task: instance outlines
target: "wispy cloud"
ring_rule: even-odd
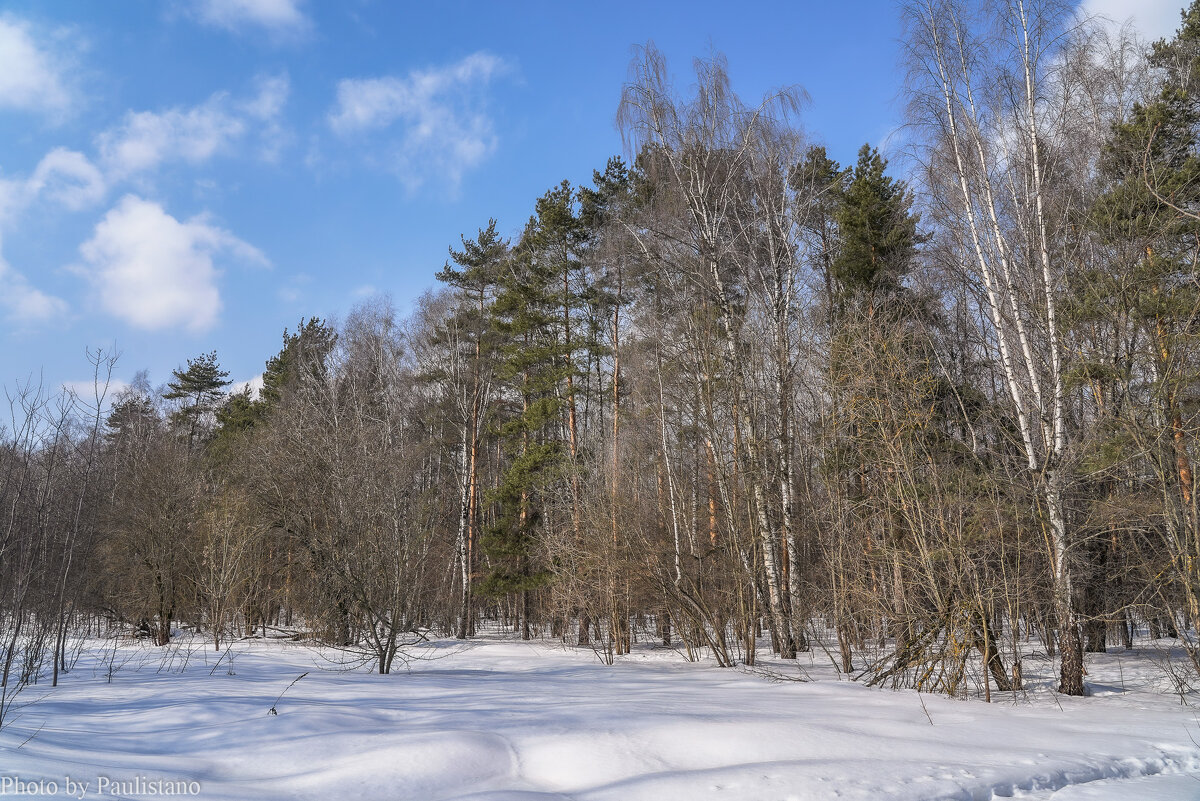
[[[201,104],[155,111],[128,111],[120,124],[99,134],[96,141],[101,163],[112,181],[132,178],[152,171],[165,164],[179,162],[196,165],[224,153],[230,153],[249,130],[256,128],[262,138],[264,154],[274,161],[284,140],[281,118],[290,92],[290,81],[285,74],[257,78],[255,94],[245,99],[235,99],[225,92],[216,93]]]
[[[68,312],[68,305],[64,300],[46,293],[36,288],[20,273],[12,268],[0,252],[0,307],[9,321],[22,325],[37,325],[61,318]]]
[[[85,264],[82,271],[95,286],[102,309],[138,328],[156,330],[182,327],[194,332],[207,331],[215,322],[222,306],[218,284],[219,272],[213,259],[220,254],[250,264],[269,265],[263,253],[225,230],[209,224],[203,215],[181,223],[156,203],[128,194],[98,223],[92,237],[79,248]]]
[[[164,162],[177,160],[195,164],[206,160],[225,149],[245,132],[245,123],[227,111],[227,95],[217,94],[204,104],[190,108],[175,108],[160,112],[129,112],[120,126],[100,134],[98,144],[101,160],[114,178],[125,178],[154,169]]]
[[[290,91],[287,75],[260,77],[254,94],[240,101],[220,92],[198,106],[128,113],[121,124],[97,136],[97,162],[78,151],[58,147],[49,151],[28,175],[0,179],[0,233],[13,230],[22,214],[54,207],[77,211],[94,207],[103,202],[113,187],[129,182],[138,183],[164,165],[177,162],[197,165],[233,148],[249,131],[258,133],[260,158],[275,160],[287,138],[280,121]],[[99,223],[92,239],[81,248],[90,267],[86,271],[100,291],[102,307],[139,327],[155,329],[180,324],[197,331],[209,326],[221,307],[212,254],[223,251],[265,263],[263,255],[236,238],[197,219],[181,224],[155,204],[128,196]],[[38,289],[0,254],[0,312],[8,320],[25,326],[62,317],[69,309],[65,301]]]
[[[43,157],[30,176],[23,178],[0,179],[0,310],[8,321],[27,326],[61,319],[68,311],[67,302],[35,287],[24,274],[7,262],[2,253],[2,237],[5,229],[11,227],[15,219],[37,201],[42,200],[74,210],[94,204],[102,198],[106,190],[104,179],[99,170],[81,153],[57,147]]]
[[[302,9],[302,3],[297,0],[194,0],[190,4],[191,16],[203,24],[241,34],[266,32],[276,39],[292,40],[302,38],[311,31],[312,23]]]
[[[99,169],[82,153],[62,148],[55,148],[45,155],[28,176],[0,179],[0,231],[11,224],[18,216],[38,200],[45,200],[75,211],[100,201],[107,190],[105,178]]]
[[[62,383],[62,388],[74,394],[86,404],[93,404],[98,398],[103,401],[105,407],[110,407],[117,397],[131,388],[130,384],[122,379],[110,378],[106,381],[102,375],[99,379],[94,378],[66,381]]]
[[[330,127],[343,138],[375,136],[375,149],[369,153],[374,162],[386,164],[412,190],[431,180],[442,180],[453,190],[458,186],[465,172],[480,164],[495,151],[498,142],[492,119],[488,114],[486,89],[493,79],[507,70],[507,63],[491,53],[478,52],[447,66],[410,71],[407,75],[343,80],[337,85],[337,101],[329,116]]]
[[[291,88],[289,75],[285,73],[276,75],[262,75],[256,80],[257,94],[252,98],[240,104],[241,111],[250,118],[260,123],[259,140],[259,156],[265,161],[274,163],[278,161],[284,148],[290,143],[291,138],[282,123],[283,111],[289,97]]]
[[[38,40],[29,24],[13,16],[0,16],[0,108],[59,114],[67,110],[72,98],[63,73],[62,58],[44,41]]]
[[[276,293],[279,300],[285,304],[294,305],[304,298],[304,288],[312,283],[312,276],[304,273],[299,273],[290,276],[285,283],[278,288]]]
[[[1119,26],[1130,20],[1143,37],[1151,41],[1161,38],[1170,38],[1181,23],[1180,8],[1185,4],[1180,0],[1083,0],[1078,8],[1084,15],[1099,15],[1107,18]]]
[[[260,75],[256,80],[256,93],[253,97],[238,104],[239,108],[247,115],[255,119],[263,121],[273,121],[278,119],[282,113],[290,93],[290,79],[286,73],[274,75]]]
[[[30,197],[44,197],[71,210],[77,210],[91,206],[103,199],[107,189],[105,178],[99,169],[82,153],[62,148],[56,148],[43,157],[26,183],[26,191]]]

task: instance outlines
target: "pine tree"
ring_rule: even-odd
[[[579,305],[572,287],[572,275],[581,268],[577,255],[583,233],[571,204],[572,192],[566,182],[542,196],[503,278],[492,311],[495,329],[503,338],[497,375],[509,385],[520,406],[498,429],[510,459],[491,498],[499,507],[499,518],[482,542],[493,564],[483,586],[492,595],[520,593],[523,638],[530,638],[531,592],[549,581],[550,575],[545,566],[536,563],[537,546],[543,526],[547,525],[553,488],[572,471],[575,443],[570,427],[573,421],[574,348],[571,311]],[[564,412],[569,417],[567,442],[563,442]],[[572,488],[573,519],[577,521],[576,496]]]
[[[246,385],[240,390],[229,395],[225,402],[216,412],[217,429],[214,435],[214,445],[225,438],[254,428],[262,419],[261,402],[254,398],[252,388]]]
[[[324,377],[326,358],[336,342],[337,335],[332,326],[314,317],[300,323],[294,333],[284,329],[282,349],[267,361],[263,375],[263,385],[256,398],[250,386],[230,395],[216,411],[217,429],[211,444],[214,451],[224,451],[233,438],[262,424],[272,410],[295,384],[304,371],[317,378]]]
[[[1200,300],[1195,284],[1195,255],[1200,245],[1200,106],[1200,4],[1199,0],[1183,13],[1183,24],[1173,40],[1156,42],[1149,60],[1161,72],[1162,84],[1156,100],[1135,106],[1128,122],[1116,125],[1103,162],[1112,186],[1094,205],[1090,222],[1109,244],[1134,245],[1139,255],[1132,265],[1122,265],[1119,275],[1089,274],[1081,287],[1078,314],[1081,318],[1110,313],[1112,305],[1120,303],[1144,332],[1153,364],[1150,373],[1156,377],[1156,394],[1163,416],[1172,427],[1170,438],[1184,510],[1192,506],[1192,474],[1181,410],[1198,402],[1193,389],[1200,373],[1188,357],[1195,345],[1194,321]],[[1084,365],[1092,378],[1098,377],[1102,365]]]
[[[215,412],[224,395],[224,388],[230,384],[228,371],[220,369],[215,350],[187,361],[187,368],[173,370],[173,380],[168,383],[168,390],[163,397],[168,400],[178,400],[182,401],[179,409],[171,415],[171,421],[178,429],[186,431],[190,449],[194,447],[198,438],[211,423],[210,418]]]
[[[910,212],[911,200],[904,183],[886,175],[887,162],[870,145],[863,146],[843,192],[838,193],[834,216],[838,234],[837,254],[827,262],[833,303],[831,360],[836,384],[848,389],[853,385],[846,413],[861,447],[869,448],[873,435],[858,418],[864,404],[876,405],[883,401],[878,393],[904,386],[926,392],[931,388],[928,376],[894,374],[901,364],[913,365],[918,360],[909,323],[921,311],[919,301],[904,282],[914,263],[920,238],[917,217]],[[815,167],[829,180],[835,180],[836,164],[816,162]]]
[[[572,527],[577,539],[580,534],[580,445],[576,383],[580,373],[577,354],[585,354],[594,342],[595,332],[594,327],[581,334],[578,330],[577,316],[586,306],[590,294],[585,275],[585,265],[581,257],[588,233],[575,210],[575,194],[568,181],[563,181],[559,186],[543,195],[536,203],[536,215],[525,235],[525,243],[542,273],[555,275],[557,330],[554,335],[560,361],[561,398],[570,464]]]

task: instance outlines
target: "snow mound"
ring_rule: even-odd
[[[198,646],[185,659],[145,644],[124,645],[110,683],[100,647],[88,651],[59,688],[29,688],[0,736],[0,775],[32,781],[90,782],[92,798],[99,778],[198,782],[202,799],[411,799],[415,801],[655,801],[859,799],[908,801],[1019,798],[1075,801],[1123,798],[1200,799],[1200,750],[1192,738],[1200,728],[1192,711],[1158,689],[1149,660],[1097,656],[1088,667],[1099,687],[1110,669],[1120,672],[1120,688],[1081,699],[1003,696],[991,704],[875,689],[839,680],[812,658],[805,666],[815,682],[772,682],[744,672],[682,662],[672,651],[639,650],[613,667],[601,666],[590,651],[496,639],[466,644],[433,642],[406,671],[385,677],[335,668],[336,653],[281,643],[240,643],[224,658]]]

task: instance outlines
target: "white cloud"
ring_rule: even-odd
[[[96,140],[101,162],[111,180],[129,179],[154,170],[165,163],[182,162],[194,165],[202,163],[220,154],[232,151],[237,142],[253,129],[257,129],[263,141],[261,154],[269,160],[275,160],[286,138],[280,121],[290,92],[290,83],[287,73],[277,75],[259,76],[255,94],[244,100],[234,100],[225,92],[216,93],[203,103],[189,107],[177,107],[159,111],[128,111],[120,125],[99,134]]]
[[[64,300],[45,293],[30,284],[24,276],[11,268],[0,255],[0,303],[10,320],[23,324],[42,323],[61,318],[67,313],[68,305]]]
[[[192,5],[193,16],[204,24],[238,33],[245,33],[252,29],[263,30],[277,37],[295,37],[308,33],[312,23],[301,9],[301,3],[296,0],[196,0]]]
[[[0,18],[0,107],[29,111],[61,112],[69,106],[71,97],[65,85],[59,58],[35,39],[28,24],[9,15]]]
[[[36,200],[42,197],[71,209],[78,209],[102,200],[106,187],[100,172],[83,154],[58,147],[45,155],[28,178],[0,179],[0,233]],[[0,246],[0,307],[6,319],[19,324],[37,324],[63,318],[68,313],[68,304],[62,299],[44,292],[31,284],[27,278],[7,262]]]
[[[20,210],[24,208],[27,202],[26,180],[0,178],[0,229]]]
[[[121,126],[99,134],[98,145],[102,161],[113,178],[125,178],[154,169],[164,162],[179,160],[194,164],[203,162],[229,146],[246,131],[244,121],[227,110],[227,96],[218,93],[203,104],[188,109],[176,108],[160,112],[128,112]]]
[[[252,399],[258,399],[264,386],[264,375],[261,373],[256,376],[248,380],[234,382],[230,388],[230,393],[239,393],[248,390]]]
[[[290,80],[286,72],[278,75],[260,75],[256,80],[257,94],[252,98],[239,104],[246,114],[258,120],[269,121],[276,119],[281,115],[290,93]]]
[[[286,284],[277,289],[277,296],[282,303],[290,304],[294,304],[301,300],[304,296],[303,287],[312,283],[312,278],[309,274],[299,273],[289,277]]]
[[[224,93],[215,94],[202,104],[188,108],[174,108],[158,112],[128,112],[120,125],[97,135],[98,164],[80,152],[59,147],[47,152],[29,175],[0,179],[0,231],[11,228],[17,217],[41,199],[77,212],[101,203],[114,185],[139,178],[168,162],[199,164],[232,148],[249,131],[257,131],[260,138],[259,156],[274,162],[289,139],[280,122],[291,89],[287,74],[258,77],[254,94],[237,102]]]
[[[128,194],[97,224],[92,238],[80,246],[85,273],[98,289],[100,305],[108,312],[138,328],[158,330],[181,326],[198,333],[213,326],[222,307],[214,256],[225,254],[243,262],[264,265],[269,263],[260,251],[226,231],[208,224],[203,216],[181,222],[166,212],[159,204]]]
[[[483,91],[493,78],[508,68],[504,60],[485,52],[477,52],[449,66],[411,71],[407,76],[387,76],[378,78],[341,80],[337,88],[337,102],[329,118],[332,129],[343,137],[397,128],[381,156],[411,189],[433,176],[442,177],[452,188],[457,186],[464,172],[480,163],[495,150],[497,143],[491,118],[486,114],[486,97]]]
[[[71,210],[78,210],[102,201],[107,188],[103,175],[82,153],[61,148],[56,148],[43,157],[26,183],[26,190],[31,198],[43,195]]]
[[[15,218],[37,200],[43,198],[72,210],[78,210],[101,201],[107,189],[104,175],[81,153],[63,148],[54,148],[41,159],[30,176],[25,178],[0,179],[0,230],[11,224]]]
[[[286,104],[290,94],[290,80],[286,72],[278,75],[264,75],[257,78],[256,83],[258,92],[254,97],[240,104],[241,111],[251,118],[261,123],[259,154],[264,161],[277,162],[283,149],[289,143],[290,138],[280,122]]]
[[[131,384],[120,379],[110,378],[105,385],[103,379],[90,378],[63,382],[62,388],[73,393],[83,402],[94,404],[98,396],[102,395],[106,406],[110,406],[116,396],[130,389]]]
[[[1172,37],[1181,23],[1180,9],[1185,5],[1184,0],[1083,0],[1078,8],[1084,15],[1101,15],[1112,21],[1118,26],[1131,20],[1141,36],[1150,41]]]

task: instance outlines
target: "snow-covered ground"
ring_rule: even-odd
[[[0,794],[41,789],[44,796],[73,794],[87,798],[143,798],[153,788],[196,792],[201,799],[475,799],[479,801],[775,799],[985,799],[1010,796],[1068,801],[1127,799],[1200,799],[1200,717],[1178,697],[1145,652],[1089,656],[1090,698],[1059,698],[1044,690],[990,704],[869,688],[835,677],[822,654],[806,656],[798,667],[770,667],[794,677],[803,666],[813,682],[781,681],[762,674],[685,662],[673,651],[646,647],[608,668],[588,650],[487,638],[469,643],[434,642],[405,670],[386,677],[337,667],[338,652],[274,642],[239,642],[225,660],[200,643],[168,651],[132,642],[117,649],[110,682],[99,649],[88,650],[58,688],[29,687],[0,735]],[[290,682],[306,671],[277,704],[277,716],[267,712]]]

